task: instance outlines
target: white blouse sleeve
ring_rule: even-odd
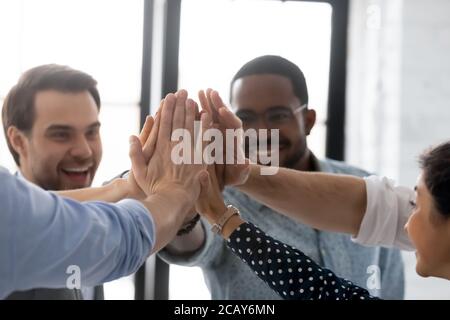
[[[396,247],[405,250],[414,250],[414,246],[409,239],[404,227],[412,211],[411,201],[414,200],[414,191],[408,188],[399,186],[395,186],[393,181],[385,177],[372,176],[365,178],[367,197],[367,208],[357,236],[351,240],[363,245],[373,246]]]

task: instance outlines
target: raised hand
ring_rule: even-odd
[[[137,183],[132,171],[131,169],[127,178],[126,188],[127,186],[127,197],[140,200],[144,199],[146,196],[145,192],[141,189]],[[139,140],[142,146],[143,144],[144,146],[149,137],[153,127],[155,123],[155,119],[151,116],[147,116],[146,120],[139,136]]]
[[[217,220],[226,210],[221,190],[221,187],[218,180],[215,168],[217,166],[213,165],[209,165],[207,169],[209,174],[208,179],[208,186],[203,188],[198,199],[195,206],[196,211],[206,218],[210,224],[214,224]],[[208,123],[212,122],[212,114],[206,112],[202,114],[202,119],[203,123]]]
[[[245,158],[243,146],[243,132],[241,120],[228,109],[221,98],[218,92],[208,88],[205,93],[202,89],[199,93],[199,98],[203,112],[209,113],[216,127],[222,132],[224,144],[223,149],[225,153],[224,156],[224,160],[225,164],[216,164],[215,169],[218,183],[221,189],[223,189],[225,185],[241,185],[246,181],[250,172],[249,167],[249,160]],[[227,150],[226,136],[226,130],[229,129],[235,131],[233,146],[232,150]],[[231,164],[227,162],[227,158],[233,162]],[[231,145],[230,141],[227,146]]]
[[[202,164],[175,164],[172,158],[172,150],[177,142],[171,140],[172,132],[178,129],[185,129],[192,139],[191,145],[194,149],[194,121],[197,113],[195,101],[187,98],[187,92],[183,90],[175,94],[168,94],[164,100],[161,112],[158,115],[149,137],[143,147],[137,137],[131,137],[132,146],[130,150],[130,157],[132,160],[132,168],[137,185],[148,195],[146,196],[157,194],[175,194],[181,199],[193,205],[197,199],[200,192],[202,182],[207,184],[207,176],[206,167]]]

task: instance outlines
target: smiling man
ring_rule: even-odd
[[[100,97],[96,87],[97,83],[90,75],[68,67],[53,64],[39,66],[25,72],[14,87],[9,92],[4,103],[2,113],[2,119],[8,146],[19,169],[19,175],[46,190],[66,190],[90,187],[102,156],[102,146],[99,132],[100,124],[98,117],[100,108]],[[38,289],[14,294],[9,298],[28,299],[85,299],[102,298],[102,291],[100,287],[95,289],[83,289],[83,294],[78,290],[60,289],[56,290],[46,289]]]

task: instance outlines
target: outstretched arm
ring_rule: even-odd
[[[238,189],[275,210],[304,223],[318,229],[346,233],[354,235],[358,233],[366,208],[366,189],[364,179],[351,176],[304,172],[282,168],[274,175],[261,175],[261,165],[251,165],[250,174],[245,184],[238,186]]]
[[[369,294],[367,290],[354,284],[349,280],[338,277],[330,270],[321,267],[301,251],[270,237],[258,228],[249,223],[243,223],[231,235],[227,242],[228,247],[252,269],[258,277],[283,298],[291,300],[355,300],[378,299]]]
[[[212,167],[209,167],[209,188],[203,190],[196,204],[197,208],[215,228],[223,238],[227,240],[227,246],[265,282],[284,299],[297,299],[308,300],[312,299],[329,300],[374,299],[367,291],[345,279],[340,278],[331,271],[320,267],[310,258],[300,251],[268,236],[255,226],[242,220],[236,213],[233,208],[229,209],[225,207],[218,183]]]
[[[250,166],[242,165],[216,165],[216,171],[220,186],[227,185],[235,185],[243,192],[277,211],[311,226],[320,229],[353,234],[357,234],[366,209],[366,191],[364,179],[349,176],[325,174],[319,173],[309,173],[282,168],[273,171],[278,173],[271,175],[262,175],[262,166],[251,164]],[[222,130],[229,129],[242,129],[242,122],[229,109],[223,102],[217,91],[208,90],[202,104],[204,110],[208,112]],[[242,145],[234,155],[236,160],[243,153]],[[217,168],[222,168],[223,174]]]

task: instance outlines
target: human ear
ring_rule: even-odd
[[[10,145],[13,150],[17,153],[18,153],[20,158],[26,157],[27,155],[27,140],[28,140],[25,134],[15,126],[10,126],[7,130],[6,134]]]
[[[311,109],[309,109],[305,111],[304,116],[305,131],[306,135],[309,135],[311,131],[315,124],[316,120],[316,114],[315,110]]]

